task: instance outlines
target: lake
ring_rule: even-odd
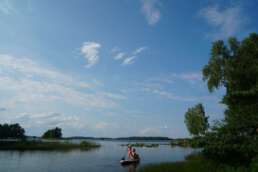
[[[126,148],[119,145],[129,143],[134,143],[136,142],[114,141],[95,141],[101,144],[101,148],[88,151],[83,151],[77,150],[65,152],[61,151],[26,151],[22,152],[18,151],[0,151],[0,171],[7,172],[75,172],[127,172],[131,171],[133,167],[122,167],[119,163],[120,159],[126,154]],[[141,162],[137,168],[140,166],[152,163],[167,162],[177,161],[184,160],[185,156],[197,151],[199,151],[190,148],[186,148],[176,147],[172,148],[168,145],[161,145],[157,148],[136,148],[137,152],[139,153],[141,158]],[[160,142],[152,142],[147,143],[156,143],[167,144],[164,141]],[[143,141],[139,141],[140,143],[144,143]]]

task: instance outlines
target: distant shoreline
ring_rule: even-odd
[[[79,144],[67,142],[63,142],[59,140],[48,140],[44,141],[40,140],[36,141],[28,140],[15,140],[9,141],[5,140],[1,140],[0,143],[0,149],[1,151],[8,150],[17,150],[24,151],[28,150],[31,151],[35,150],[38,151],[42,151],[46,150],[49,151],[53,150],[53,151],[57,150],[61,150],[65,151],[77,149],[84,150],[88,150],[92,149],[99,148],[101,145],[94,142],[87,141],[83,141],[80,143]]]
[[[168,137],[161,137],[157,136],[159,137],[152,136],[148,137],[149,136],[143,137],[138,136],[126,137],[119,137],[115,138],[107,137],[88,137],[78,136],[74,136],[72,137],[67,137],[61,138],[65,140],[76,139],[82,139],[99,140],[120,140],[120,141],[124,140],[128,141],[126,140],[140,140],[149,141],[147,140],[154,141],[163,141],[161,140],[167,141],[174,140]]]

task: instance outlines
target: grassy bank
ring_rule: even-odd
[[[231,166],[224,164],[219,163],[209,160],[208,160],[203,157],[199,155],[195,155],[193,156],[189,156],[186,160],[181,162],[167,163],[148,165],[141,168],[140,168],[138,172],[258,172],[258,162],[254,162],[249,166],[251,167],[235,166]]]
[[[71,150],[76,149],[87,150],[100,147],[100,145],[96,144],[97,143],[87,141],[83,141],[79,144],[71,143],[67,142],[51,141],[0,141],[0,150]]]

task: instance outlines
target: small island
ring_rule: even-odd
[[[159,147],[159,144],[149,143],[151,144],[143,143],[133,143],[129,144],[121,144],[121,146],[126,146],[131,145],[133,147],[141,147],[144,148],[142,147],[147,148],[155,148]]]
[[[53,129],[51,129],[45,132],[42,137],[38,138],[39,137],[31,137],[25,136],[25,130],[18,124],[5,124],[1,125],[0,123],[0,150],[18,150],[22,151],[29,150],[38,150],[42,151],[46,150],[50,151],[53,150],[64,150],[64,151],[77,149],[84,150],[88,150],[101,147],[100,146],[100,145],[94,142],[85,140],[80,142],[81,143],[74,143],[67,140],[63,140],[62,137],[62,129],[57,127]]]

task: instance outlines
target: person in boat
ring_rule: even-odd
[[[128,156],[128,159],[133,160],[134,159],[134,155],[133,150],[131,145],[128,145],[128,154],[127,152]]]
[[[133,159],[135,160],[139,160],[139,156],[136,152],[136,149],[134,147],[132,153],[133,151]]]

